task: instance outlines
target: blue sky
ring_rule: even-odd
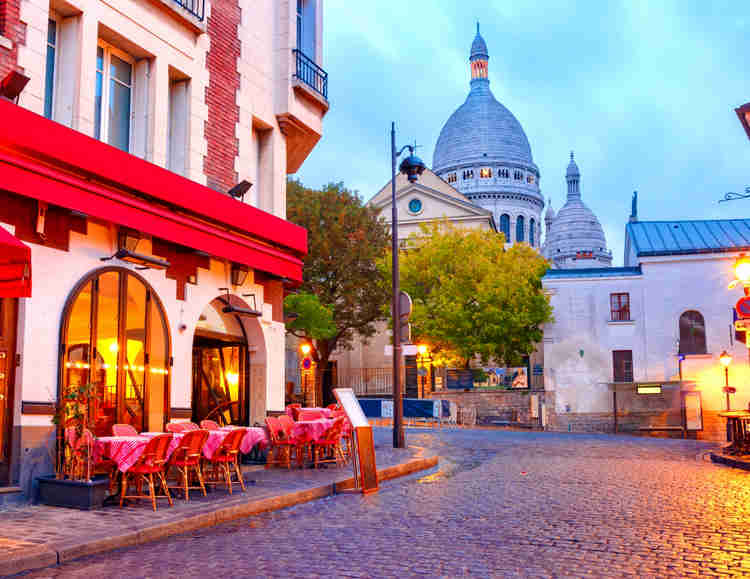
[[[390,121],[396,121],[398,145],[418,140],[420,156],[431,167],[434,145],[444,122],[464,100],[469,88],[468,54],[478,19],[488,47],[491,88],[496,98],[512,111],[524,128],[540,171],[542,192],[558,210],[565,200],[564,172],[572,148],[581,171],[583,199],[601,220],[616,265],[622,265],[624,230],[633,189],[639,191],[639,216],[642,220],[750,217],[750,200],[717,204],[726,191],[743,191],[750,183],[750,144],[733,109],[750,99],[750,13],[745,2],[665,0],[605,2],[427,0],[359,2],[324,0],[324,68],[328,71],[331,108],[324,119],[324,135],[297,175],[306,185],[315,187],[338,180],[368,199],[390,179]]]

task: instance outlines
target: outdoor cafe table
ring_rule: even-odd
[[[303,407],[298,409],[298,412],[305,411],[317,412],[321,414],[325,418],[330,418],[333,411],[329,408],[315,407]],[[289,417],[294,419],[294,414],[292,408],[288,406],[286,409],[286,413]]]
[[[315,442],[321,438],[325,433],[334,423],[333,419],[322,418],[322,419],[307,421],[299,421],[295,422],[292,431],[292,437],[303,443]]]
[[[266,447],[270,441],[264,428],[260,427],[246,427],[229,425],[221,427],[219,430],[228,432],[238,428],[244,428],[246,433],[241,442],[240,451],[243,454],[248,454],[258,443],[261,449]]]
[[[98,460],[103,457],[109,458],[115,462],[121,472],[126,472],[136,463],[143,453],[147,444],[153,435],[162,433],[147,433],[151,435],[125,436],[117,436],[99,437],[95,439],[93,453],[94,459]],[[167,451],[167,457],[169,457],[179,444],[179,438],[173,437]]]

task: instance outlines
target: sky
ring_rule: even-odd
[[[395,120],[398,146],[417,141],[419,155],[431,168],[434,147],[443,124],[467,96],[469,88],[469,51],[478,20],[488,47],[490,87],[495,97],[515,115],[525,130],[539,171],[541,192],[557,211],[565,201],[565,171],[572,149],[580,169],[582,198],[602,222],[615,266],[622,265],[625,228],[633,191],[638,190],[638,213],[641,220],[750,218],[750,199],[718,204],[726,192],[743,192],[750,184],[750,143],[733,109],[750,100],[750,13],[745,2],[668,0],[576,1],[461,0],[360,1],[324,0],[323,67],[328,73],[330,109],[324,120],[323,136],[296,176],[307,186],[316,187],[339,180],[368,200],[390,179],[390,123]]]

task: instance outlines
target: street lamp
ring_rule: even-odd
[[[399,171],[407,176],[408,181],[414,184],[425,169],[425,163],[415,155],[413,146],[407,145],[398,150],[396,149],[395,132],[395,122],[392,122],[391,135],[392,180],[392,288],[393,342],[393,395],[394,405],[393,428],[393,448],[405,448],[405,441],[403,427],[403,396],[400,372],[401,344],[399,294],[399,255],[398,232],[398,213],[396,201],[396,163],[399,156],[408,148],[411,154],[403,160],[399,167]]]

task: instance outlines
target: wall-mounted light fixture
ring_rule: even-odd
[[[21,93],[31,78],[16,70],[13,70],[6,75],[0,82],[0,96],[4,97],[17,103]]]
[[[227,296],[224,307],[222,309],[222,313],[233,314],[240,316],[257,317],[262,317],[262,312],[258,310],[256,305],[255,294],[243,294],[243,298],[252,298],[252,308],[248,308],[234,305],[229,302],[229,288],[219,288],[221,292],[226,290]]]
[[[127,228],[121,227],[118,232],[118,250],[124,249],[130,252],[135,252],[142,236],[140,232]]]
[[[127,228],[121,228],[118,232],[118,250],[114,255],[107,257],[102,257],[100,261],[107,261],[113,259],[117,259],[135,264],[141,267],[135,269],[166,269],[170,267],[171,263],[166,260],[152,256],[141,254],[135,251],[141,238],[141,233]]]
[[[244,202],[244,196],[247,192],[252,187],[252,183],[247,180],[243,180],[231,188],[227,193],[234,198],[241,198]]]
[[[249,268],[246,266],[234,263],[232,263],[231,268],[231,281],[232,285],[237,286],[242,286],[247,279],[249,272]]]

